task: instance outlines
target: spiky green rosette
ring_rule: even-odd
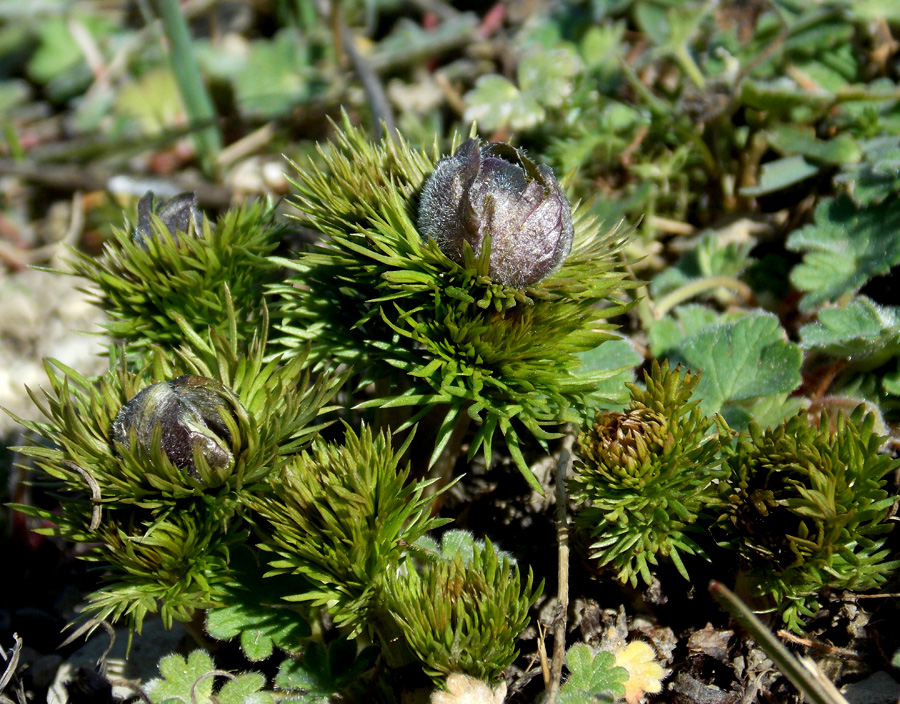
[[[431,560],[425,563],[421,574],[412,568],[404,572],[394,571],[386,576],[390,610],[401,630],[405,641],[422,663],[426,673],[435,678],[442,678],[458,671],[476,678],[489,680],[498,677],[513,661],[518,654],[516,642],[528,623],[528,612],[542,591],[543,583],[533,588],[531,570],[523,587],[518,566],[512,565],[506,557],[501,558],[487,540],[484,545],[475,544],[471,557],[466,560],[460,552],[452,558]]]
[[[110,321],[104,325],[112,338],[125,341],[130,358],[154,344],[169,350],[177,347],[184,338],[181,321],[187,321],[192,330],[202,334],[210,327],[225,333],[229,318],[233,319],[238,338],[248,344],[262,323],[264,285],[274,280],[278,266],[267,258],[278,244],[282,229],[275,225],[271,209],[261,202],[228,211],[215,225],[196,214],[191,218],[166,221],[151,212],[145,215],[141,229],[113,230],[112,239],[105,244],[103,255],[98,258],[73,250],[65,273],[85,277],[95,285],[90,290],[96,305],[108,314]],[[175,230],[185,224],[187,232]]]
[[[401,567],[407,556],[407,547],[427,532],[449,521],[429,517],[433,497],[423,494],[428,482],[408,483],[409,469],[398,466],[409,441],[395,453],[389,437],[365,427],[358,435],[348,428],[342,446],[319,442],[292,460],[273,481],[270,491],[255,498],[251,504],[270,525],[268,544],[261,546],[272,553],[270,574],[293,574],[305,577],[289,600],[310,602],[314,606],[327,606],[337,625],[350,629],[351,637],[367,627],[379,634],[384,626],[384,578]]]
[[[730,473],[727,525],[733,535],[727,543],[740,553],[757,596],[769,599],[787,627],[801,634],[806,619],[815,615],[819,607],[818,595],[825,589],[845,589],[863,591],[880,587],[900,563],[889,558],[885,535],[892,527],[887,520],[897,499],[887,492],[885,476],[899,467],[900,462],[878,452],[884,439],[873,432],[875,417],[861,406],[848,418],[839,415],[835,430],[830,430],[824,414],[818,426],[811,425],[804,411],[773,428],[762,430],[753,422],[734,449],[727,454],[726,461]]]
[[[360,388],[378,380],[381,397],[362,403],[362,407],[413,406],[413,422],[440,406],[448,408],[437,436],[432,462],[441,454],[458,420],[466,415],[480,424],[470,448],[470,458],[481,448],[489,459],[492,439],[498,428],[505,438],[511,455],[528,480],[537,485],[519,448],[522,427],[543,443],[561,423],[577,420],[587,394],[594,388],[598,377],[579,374],[576,354],[593,348],[609,337],[605,319],[622,311],[622,305],[604,309],[597,305],[625,286],[624,273],[613,271],[623,236],[601,230],[583,207],[575,212],[575,240],[568,259],[555,274],[532,286],[516,289],[492,281],[489,275],[490,243],[476,256],[467,242],[463,250],[463,262],[458,264],[443,254],[433,239],[424,239],[416,227],[418,194],[440,155],[416,152],[400,140],[372,144],[345,120],[344,128],[331,147],[322,151],[322,168],[298,168],[296,203],[305,225],[323,234],[322,242],[295,260],[279,262],[298,272],[289,282],[274,287],[283,319],[281,343],[293,350],[312,343],[312,359],[320,364],[333,359],[349,364],[360,374]]]
[[[194,609],[211,605],[228,579],[229,545],[245,537],[243,501],[273,472],[277,472],[293,453],[306,446],[320,427],[316,418],[336,391],[339,380],[325,375],[311,385],[302,355],[283,365],[264,362],[265,342],[253,342],[244,353],[217,335],[209,341],[189,336],[191,348],[184,347],[174,356],[154,347],[138,371],[131,371],[113,349],[110,371],[95,381],[57,363],[47,362],[50,391],[29,392],[47,420],[43,422],[18,421],[46,441],[42,445],[15,448],[35,461],[37,479],[61,497],[60,510],[21,505],[18,509],[54,524],[45,532],[90,545],[85,558],[108,566],[108,584],[90,597],[89,613],[115,621],[124,616],[139,630],[145,614],[159,610],[165,623],[190,619]],[[208,425],[191,414],[169,412],[168,400],[138,392],[169,388],[168,382],[187,374],[197,383],[193,393],[206,394],[219,421]],[[122,423],[126,405],[133,409],[135,404],[143,405],[145,413],[131,414],[138,426]],[[208,455],[208,438],[216,439],[215,455]],[[186,442],[188,449],[172,453],[171,447]]]
[[[689,578],[680,554],[705,554],[689,533],[701,517],[719,502],[715,481],[723,476],[719,454],[722,442],[730,433],[721,418],[710,419],[702,414],[698,401],[690,399],[700,377],[654,362],[651,373],[645,374],[646,390],[629,383],[632,399],[625,412],[600,412],[578,440],[578,460],[570,485],[572,499],[584,507],[576,510],[576,523],[591,536],[590,554],[602,565],[614,569],[619,580],[636,586],[638,575],[649,585],[651,581],[650,565],[658,565],[658,556],[669,558],[684,577]],[[718,434],[709,434],[717,424]]]

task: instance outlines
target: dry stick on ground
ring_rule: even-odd
[[[379,77],[367,59],[361,55],[356,47],[355,38],[352,31],[343,21],[339,13],[338,3],[334,0],[329,3],[321,0],[316,5],[321,16],[329,21],[336,36],[337,43],[347,55],[361,83],[372,114],[375,131],[378,138],[383,137],[383,129],[391,139],[396,139],[396,125],[393,111]]]
[[[575,437],[574,432],[570,427],[563,441],[557,466],[556,481],[558,556],[558,602],[559,612],[554,625],[554,643],[549,682],[547,686],[546,704],[556,704],[560,685],[565,651],[567,616],[569,600],[568,580],[569,562],[569,538],[567,508],[566,478]]]

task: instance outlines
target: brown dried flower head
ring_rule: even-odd
[[[448,257],[459,263],[464,262],[464,243],[468,242],[476,256],[480,254],[485,240],[490,239],[489,273],[493,280],[514,288],[522,288],[536,284],[557,270],[569,254],[574,234],[570,204],[550,167],[536,164],[526,157],[523,151],[505,143],[494,143],[481,147],[476,139],[468,139],[451,156],[441,160],[423,188],[420,201],[418,224],[422,236],[433,238]]]
[[[132,436],[146,451],[151,452],[156,428],[160,428],[160,449],[174,465],[189,472],[193,476],[197,475],[193,449],[197,447],[212,470],[224,470],[232,463],[231,434],[223,420],[222,413],[240,403],[235,393],[215,380],[195,375],[185,375],[175,379],[150,385],[142,390],[122,407],[113,423],[113,440],[129,448]]]

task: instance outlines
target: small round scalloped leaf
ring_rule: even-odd
[[[590,704],[605,699],[617,699],[625,696],[625,684],[628,679],[628,670],[617,665],[615,656],[611,653],[603,651],[596,651],[584,643],[577,643],[566,652],[566,665],[570,674],[565,683],[560,687],[558,699],[559,704]]]

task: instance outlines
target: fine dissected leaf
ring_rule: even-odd
[[[377,654],[377,648],[367,648],[357,654],[356,645],[353,641],[337,640],[326,647],[316,643],[311,643],[300,661],[287,660],[281,664],[275,682],[278,687],[291,692],[289,701],[307,704],[327,704],[332,696],[344,690],[374,665]]]
[[[700,400],[706,413],[718,412],[728,402],[792,391],[800,384],[800,369],[802,354],[798,346],[787,341],[777,318],[769,314],[754,314],[729,323],[722,323],[704,328],[684,341],[678,351],[692,370],[703,373],[695,394]]]
[[[560,687],[558,701],[562,704],[584,704],[615,700],[625,695],[625,683],[628,678],[627,669],[616,665],[616,659],[613,654],[605,651],[596,652],[585,644],[576,644],[569,649],[566,656],[566,665],[570,673],[568,680]]]
[[[870,369],[878,366],[900,353],[900,308],[879,306],[867,298],[861,297],[840,308],[827,308],[819,311],[817,322],[806,325],[800,329],[801,345],[806,349],[822,352],[834,357],[848,360],[855,368]]]
[[[900,262],[900,199],[892,198],[879,205],[859,208],[846,196],[823,200],[816,209],[815,222],[795,232],[788,238],[787,246],[789,250],[805,252],[803,262],[791,271],[791,281],[800,290],[806,292],[800,304],[801,310],[808,311],[822,303],[859,290],[870,278],[888,273],[892,267]]]

